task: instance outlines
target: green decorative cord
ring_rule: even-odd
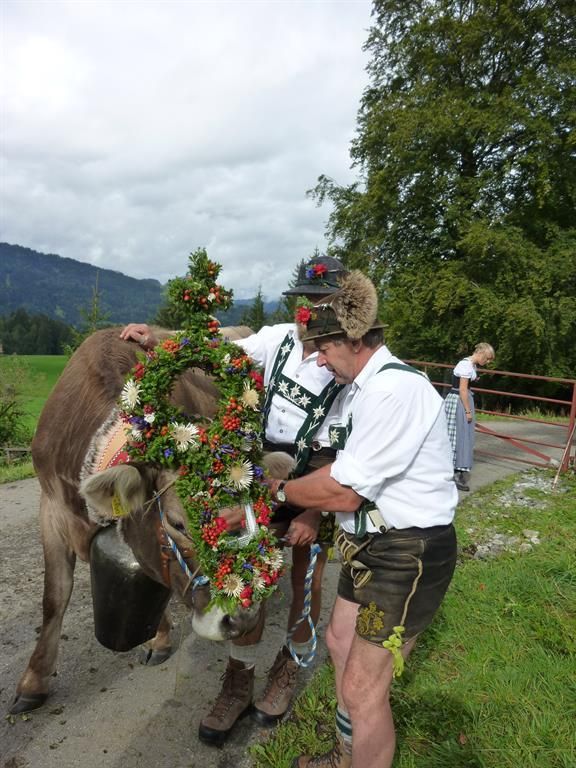
[[[393,677],[396,678],[401,676],[404,670],[404,659],[400,650],[403,644],[402,635],[405,631],[405,627],[401,625],[393,627],[393,633],[388,638],[382,642],[383,647],[390,651],[393,657]]]

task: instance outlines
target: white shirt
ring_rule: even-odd
[[[478,376],[476,368],[469,358],[464,358],[457,364],[453,371],[454,375],[460,378],[465,378],[474,381]]]
[[[265,326],[257,333],[235,342],[256,362],[264,367],[264,385],[268,387],[277,355],[287,334],[294,340],[294,346],[281,372],[295,384],[303,387],[314,395],[318,395],[334,378],[326,368],[317,366],[318,353],[315,352],[303,359],[303,345],[298,336],[296,324],[278,324],[273,326]],[[296,437],[307,416],[306,411],[283,397],[276,391],[273,396],[265,428],[265,439],[275,443],[294,443]],[[328,431],[331,425],[341,422],[341,405],[345,391],[344,389],[336,398],[315,438],[324,448],[330,445]]]
[[[342,485],[350,487],[360,495],[375,503],[388,526],[393,528],[426,527],[449,524],[453,519],[459,496],[453,481],[453,463],[445,418],[444,401],[425,377],[412,372],[392,369],[377,374],[381,367],[388,362],[401,362],[383,345],[379,347],[352,384],[343,406],[343,425],[351,415],[352,428],[343,450],[339,451],[331,469],[331,476]],[[346,531],[354,532],[354,515],[338,513],[337,520]],[[367,517],[367,531],[373,532],[378,529]]]

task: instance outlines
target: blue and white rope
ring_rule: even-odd
[[[182,556],[175,542],[166,529],[165,520],[165,516],[162,508],[160,494],[156,494],[155,496],[158,506],[159,513],[161,521],[166,537],[175,556],[182,569],[191,583],[193,589],[206,584],[210,581],[204,574],[195,576],[190,570],[186,562]]]
[[[321,546],[315,542],[310,548],[310,558],[304,582],[304,603],[302,613],[299,619],[289,631],[286,645],[294,661],[300,666],[305,668],[311,665],[315,657],[317,648],[317,637],[314,623],[310,615],[312,594],[312,580],[318,556],[321,550]],[[297,627],[306,620],[310,628],[311,635],[310,640],[310,649],[307,653],[300,656],[295,652],[291,639]]]

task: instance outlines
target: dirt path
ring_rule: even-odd
[[[78,563],[75,587],[64,622],[57,675],[53,680],[51,696],[43,708],[25,718],[5,718],[18,680],[32,651],[41,616],[43,565],[37,519],[39,488],[35,479],[0,486],[0,707],[3,717],[0,721],[0,768],[243,768],[249,768],[251,761],[246,749],[265,734],[247,718],[237,728],[224,749],[208,748],[195,737],[200,718],[218,691],[227,653],[226,645],[206,642],[191,634],[186,614],[176,605],[174,611],[175,654],[162,666],[150,668],[140,665],[138,650],[117,654],[102,647],[94,637],[88,566]],[[283,639],[287,599],[282,593],[271,602],[268,623],[258,668],[257,690],[264,685],[264,675]],[[479,457],[472,478],[472,490],[526,466]],[[338,563],[328,564],[321,632],[334,597]],[[494,451],[494,446],[481,437],[477,447]],[[301,676],[303,685],[312,673],[304,671]],[[322,649],[319,662],[326,656]],[[526,424],[525,431],[534,429]]]

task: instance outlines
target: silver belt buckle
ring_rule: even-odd
[[[316,452],[321,450],[322,448],[322,446],[320,442],[316,440],[313,440],[311,444],[311,449]]]

